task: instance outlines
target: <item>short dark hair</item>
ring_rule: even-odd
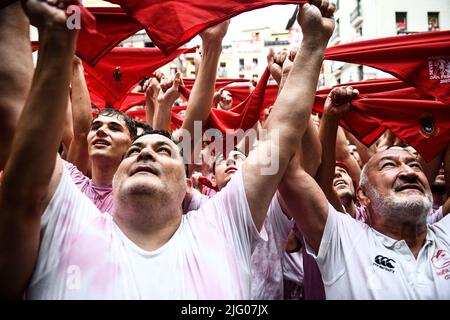
[[[141,134],[140,135],[135,137],[135,139],[131,142],[135,142],[135,141],[143,136],[148,135],[158,134],[163,136],[171,140],[174,144],[178,145],[178,143],[173,137],[171,132],[166,130],[161,130],[151,129],[153,130],[145,131]],[[182,148],[179,148],[180,152],[180,155],[183,159],[183,163],[186,176],[187,178],[189,175],[189,168],[188,164],[184,161],[183,150]]]
[[[131,140],[134,141],[136,137],[137,133],[137,131],[135,123],[128,115],[121,111],[113,108],[105,108],[98,113],[98,116],[103,116],[116,117],[123,120],[125,123],[128,130],[130,134]]]
[[[143,122],[139,120],[134,120],[135,126],[137,130],[137,128],[141,128],[143,129],[143,133],[148,132],[150,132],[154,129],[147,123]]]

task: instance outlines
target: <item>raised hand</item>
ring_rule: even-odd
[[[221,42],[225,36],[227,32],[230,22],[230,20],[226,20],[226,21],[211,27],[201,33],[200,34],[201,39],[202,37],[203,42]]]
[[[65,11],[70,3],[70,0],[48,0],[44,1],[40,0],[22,0],[22,5],[26,14],[29,18],[31,24],[38,28],[40,32],[47,29],[56,30],[54,29],[70,32],[66,25],[67,16]]]
[[[338,119],[342,118],[351,108],[351,100],[355,99],[359,94],[358,90],[354,89],[350,86],[345,86],[343,87],[337,87],[332,90],[329,94],[325,102],[324,107],[324,116],[326,116]]]
[[[160,85],[161,85],[161,90],[158,97],[158,101],[160,104],[164,102],[171,105],[175,100],[179,98],[180,95],[179,90],[179,86],[181,82],[181,75],[178,71],[174,78],[170,80],[165,80],[167,79],[163,78]]]
[[[302,29],[303,35],[303,42],[315,45],[326,45],[329,39],[333,34],[335,26],[334,13],[336,8],[335,4],[325,0],[313,0],[308,3],[304,4],[299,11],[297,18],[298,22]]]

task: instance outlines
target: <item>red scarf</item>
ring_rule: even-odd
[[[396,135],[416,149],[426,161],[430,161],[445,148],[450,140],[450,115],[447,106],[413,87],[408,87],[408,83],[395,79],[379,79],[339,85],[350,85],[360,91],[360,97],[352,102],[354,108],[345,115],[340,124],[364,144],[368,146],[375,142],[387,128],[391,129]],[[317,112],[322,112],[325,99],[331,88],[318,90],[313,110]]]
[[[326,52],[325,59],[367,65],[385,71],[404,81],[409,83],[425,93],[433,96],[450,106],[450,31],[437,31],[410,35],[398,36],[355,42],[328,48]]]
[[[94,66],[93,68],[85,64],[85,75],[89,91],[104,99],[107,103],[120,110],[121,104],[131,89],[147,76],[151,76],[155,70],[171,61],[181,54],[195,52],[195,48],[185,49],[179,49],[167,57],[158,49],[154,48],[115,48]]]
[[[112,0],[107,0],[110,2],[119,5],[134,18],[146,27],[146,31],[152,40],[165,54],[169,54],[182,45],[186,43],[198,34],[212,26],[244,12],[277,4],[296,4],[305,3],[306,0],[225,0]]]
[[[90,33],[83,29],[80,32],[78,36],[77,49],[76,53],[83,61],[92,66],[94,66],[100,59],[114,48],[118,43],[132,35],[138,31],[143,29],[142,25],[124,12],[121,8],[107,7],[96,8],[90,6],[89,10],[96,19],[96,24],[97,34]]]

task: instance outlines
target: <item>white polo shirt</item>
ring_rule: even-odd
[[[324,282],[327,299],[450,299],[450,216],[445,217],[437,223],[428,226],[428,230],[425,242],[416,260],[404,240],[397,241],[378,232],[367,225],[337,211],[329,204],[329,213],[321,243],[318,255],[307,245],[307,252],[316,259]]]

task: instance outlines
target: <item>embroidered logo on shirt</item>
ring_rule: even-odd
[[[439,80],[441,84],[446,83],[450,83],[450,56],[433,56],[428,58],[429,79],[432,80]]]
[[[394,273],[395,271],[395,260],[385,257],[381,255],[377,255],[374,260],[373,266],[374,265],[380,268],[389,272]]]
[[[435,254],[431,259],[432,264],[433,266],[437,271],[437,275],[440,276],[444,277],[445,280],[450,280],[450,256],[448,252],[446,250],[442,249],[438,249]]]

